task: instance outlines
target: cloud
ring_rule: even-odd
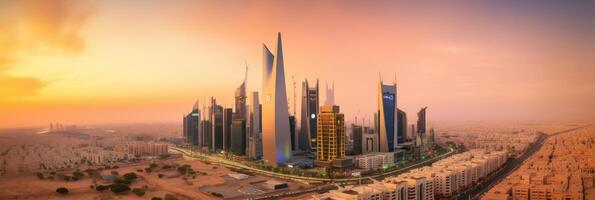
[[[91,6],[82,1],[77,1],[57,0],[53,1],[33,0],[27,0],[23,1],[6,1],[0,2],[0,23],[0,66],[0,100],[8,99],[18,97],[35,96],[47,83],[36,77],[22,77],[13,75],[9,73],[10,69],[16,67],[21,61],[18,55],[31,53],[42,54],[63,53],[61,52],[74,53],[81,51],[84,47],[85,43],[83,38],[80,33],[84,25],[93,13],[93,10]]]

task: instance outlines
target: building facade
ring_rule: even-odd
[[[397,138],[396,136],[398,123],[397,122],[397,87],[395,82],[393,85],[384,85],[381,79],[378,86],[378,114],[377,121],[379,145],[379,152],[393,152],[397,143]]]
[[[306,79],[302,83],[302,88],[301,121],[300,132],[298,145],[300,150],[307,151],[316,151],[317,127],[317,118],[319,111],[319,93],[319,82],[317,78],[315,87],[311,87]]]
[[[317,151],[317,161],[331,161],[345,156],[346,134],[346,127],[344,123],[344,115],[340,113],[339,106],[333,105],[329,105],[321,107],[321,111],[318,116],[318,122]]]
[[[265,163],[275,166],[287,162],[292,156],[290,135],[289,116],[285,80],[283,56],[281,36],[279,32],[277,40],[276,56],[268,49],[266,45],[263,45],[263,73],[262,90],[263,94],[262,111],[262,124],[263,146],[263,155]]]

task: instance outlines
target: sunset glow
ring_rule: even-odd
[[[300,84],[305,78],[335,84],[335,100],[348,122],[356,117],[371,118],[376,109],[376,89],[379,75],[386,81],[397,80],[399,107],[412,113],[424,106],[430,105],[432,120],[445,121],[493,120],[506,121],[595,121],[595,1],[558,2],[554,1],[497,1],[411,2],[375,1],[371,5],[359,1],[291,1],[282,3],[278,1],[52,1],[0,1],[0,128],[48,125],[57,121],[70,124],[122,123],[139,122],[178,122],[197,99],[202,103],[211,96],[215,96],[220,104],[229,107],[233,105],[233,91],[243,81],[245,64],[249,64],[248,91],[261,91],[262,45],[274,46],[276,33],[282,31],[287,93],[291,110],[293,106],[293,76],[300,96]]]

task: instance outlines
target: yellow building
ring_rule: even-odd
[[[333,105],[326,105],[321,107],[317,122],[317,161],[331,161],[345,156],[346,136],[346,127],[344,123],[344,115],[341,113],[339,113],[339,106]]]

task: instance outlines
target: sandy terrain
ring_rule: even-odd
[[[131,188],[149,186],[144,196],[138,197],[131,192],[124,195],[116,195],[109,191],[99,192],[89,186],[94,184],[92,178],[86,177],[78,181],[50,180],[40,180],[33,174],[28,174],[0,177],[0,199],[149,199],[155,196],[163,198],[167,194],[173,194],[179,199],[215,199],[215,197],[201,192],[197,188],[206,185],[213,185],[225,182],[221,176],[229,173],[230,171],[224,167],[213,165],[207,165],[199,161],[178,160],[159,163],[159,168],[151,173],[136,172],[137,169],[143,169],[149,166],[148,164],[125,166],[115,169],[101,171],[101,175],[108,175],[113,171],[117,171],[121,175],[130,172],[135,172],[139,178],[131,184]],[[188,181],[183,180],[183,176],[179,176],[176,169],[164,170],[160,167],[166,164],[171,165],[177,164],[180,165],[187,164],[191,165],[193,170],[207,173],[207,175],[197,175],[194,179],[187,177]],[[70,192],[66,195],[60,195],[54,191],[59,187],[64,187],[68,188]],[[110,182],[106,180],[98,180],[97,184],[109,184]],[[157,174],[164,174],[164,177],[159,178]]]

